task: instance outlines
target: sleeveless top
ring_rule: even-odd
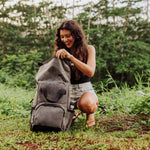
[[[82,74],[79,80],[75,80],[76,77],[75,77],[75,73],[73,72],[71,68],[71,84],[81,84],[81,83],[89,82],[90,81],[90,77],[87,76]],[[73,63],[71,63],[71,66],[74,66],[74,64]],[[67,50],[70,53],[70,50],[68,49]],[[72,67],[71,67],[72,68]]]
[[[79,84],[83,83],[88,82],[90,81],[90,77],[87,76],[82,74],[79,80],[75,80],[76,76],[75,78],[75,74],[71,69],[71,84]],[[73,65],[73,64],[72,63],[72,65]]]
[[[73,79],[71,75],[71,84],[79,84],[83,83],[88,82],[90,81],[90,77],[86,76],[82,76],[79,80],[74,80],[74,77]]]

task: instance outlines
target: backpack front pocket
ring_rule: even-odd
[[[35,108],[33,116],[35,126],[36,125],[41,126],[45,126],[54,128],[58,128],[62,129],[63,118],[64,114],[65,113],[63,108],[61,107],[56,106],[48,104],[47,105],[45,104],[40,104]]]
[[[45,81],[47,82],[43,81],[41,81],[38,83],[38,87],[39,97],[40,101],[44,101],[42,100],[47,99],[45,100],[51,102],[55,103],[59,101],[63,96],[64,95],[66,95],[66,83],[61,81],[62,82],[58,81],[47,81],[49,82]]]

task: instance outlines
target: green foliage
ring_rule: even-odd
[[[131,112],[138,115],[148,117],[150,117],[150,97],[145,98],[145,96],[144,96],[141,101],[137,102],[138,103],[134,105]]]
[[[30,100],[33,99],[34,95],[34,91],[27,91],[23,89],[16,87],[11,88],[5,85],[1,84],[0,85],[0,115],[2,114],[7,115],[13,117],[17,117],[22,116],[20,117],[25,117],[29,116],[30,112],[31,104],[30,105]]]
[[[149,76],[150,61],[149,57],[150,53],[149,44],[146,43],[141,41],[128,41],[126,36],[123,33],[114,31],[116,32],[109,32],[109,34],[106,38],[102,40],[100,44],[100,48],[99,52],[96,52],[100,55],[100,59],[98,56],[97,60],[98,68],[101,68],[101,72],[100,77],[105,78],[107,77],[102,75],[106,74],[107,70],[109,70],[110,74],[116,79],[122,82],[126,81],[131,85],[135,84],[134,77],[135,72],[139,72],[141,75],[142,71],[145,77]]]
[[[42,54],[42,53],[35,51],[29,51],[29,53],[22,55],[17,55],[19,56],[13,55],[7,55],[5,59],[2,60],[2,63],[5,64],[5,67],[0,70],[1,74],[0,75],[1,79],[0,80],[2,83],[8,84],[14,86],[22,86],[26,88],[30,88],[35,86],[35,81],[34,79],[38,69],[39,68],[38,63],[38,62],[42,62],[41,58]]]
[[[121,86],[121,84],[125,82],[131,86],[132,86],[136,83],[135,76],[136,73],[142,74],[144,83],[148,81],[150,72],[150,61],[149,57],[150,53],[150,40],[150,29],[149,31],[150,24],[148,20],[145,20],[138,15],[142,13],[142,8],[136,7],[141,0],[123,1],[114,2],[113,0],[111,5],[109,0],[102,0],[95,3],[90,2],[82,6],[82,12],[78,13],[75,19],[80,23],[83,28],[84,32],[89,44],[94,45],[96,52],[96,73],[92,80],[93,82],[97,82],[101,81],[105,83],[107,79],[108,70],[113,79],[117,82],[117,86]],[[80,8],[81,6],[76,5],[72,7],[65,7],[62,5],[54,5],[54,1],[44,1],[35,6],[35,4],[29,5],[21,1],[20,1],[11,7],[6,5],[7,0],[0,2],[1,9],[0,12],[0,71],[1,82],[10,83],[9,78],[11,78],[11,82],[18,86],[33,87],[34,85],[34,79],[37,69],[36,64],[37,66],[38,61],[44,61],[52,56],[52,53],[54,49],[56,28],[62,20],[67,19],[68,13],[71,9]],[[15,12],[18,16],[12,16]],[[119,4],[119,8],[117,4]]]
[[[99,99],[98,113],[101,114],[115,114],[116,112],[120,112],[129,114],[131,113],[137,115],[139,115],[143,117],[143,119],[149,117],[150,115],[150,106],[149,87],[149,82],[143,84],[142,79],[142,78],[138,73],[136,77],[135,76],[137,84],[131,88],[126,84],[124,84],[120,87],[117,86],[116,82],[112,77],[109,73],[107,82],[103,85],[103,82],[99,82],[93,85],[98,95]],[[108,89],[110,84],[114,84],[115,87],[111,88],[113,89]],[[145,86],[146,84],[146,88]]]

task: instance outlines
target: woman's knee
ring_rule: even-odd
[[[83,112],[86,113],[91,114],[89,113],[94,113],[97,109],[98,103],[98,99],[97,98],[93,93],[87,92],[88,93],[84,93],[81,97],[77,103],[78,108]]]

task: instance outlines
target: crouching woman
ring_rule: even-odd
[[[96,64],[95,59],[95,49],[92,45],[88,45],[86,42],[82,29],[76,21],[72,20],[68,20],[61,23],[57,30],[55,44],[55,48],[54,55],[58,58],[64,59],[65,58],[69,59],[72,63],[71,72],[71,86],[70,90],[71,96],[71,101],[75,103],[78,109],[82,111],[84,113],[86,113],[86,127],[90,127],[95,125],[95,118],[94,113],[97,109],[98,105],[98,99],[91,84],[90,79],[94,75],[95,71]]]

